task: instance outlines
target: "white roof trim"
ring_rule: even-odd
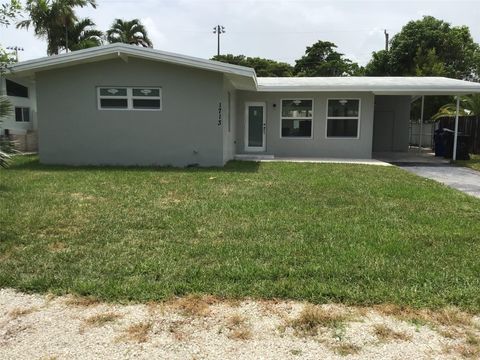
[[[448,95],[480,93],[480,84],[472,82],[441,77],[307,77],[267,78],[258,77],[258,91],[263,92],[369,92],[379,95],[438,95],[443,94]]]
[[[22,62],[15,64],[9,68],[12,73],[20,75],[23,73],[30,74],[41,71],[55,68],[90,62],[107,58],[111,58],[123,55],[164,62],[228,74],[248,77],[253,80],[255,88],[257,84],[255,70],[251,68],[188,56],[125,44],[117,43],[77,51],[69,53],[45,57]]]

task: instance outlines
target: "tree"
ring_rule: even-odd
[[[415,76],[446,76],[447,72],[444,64],[439,58],[436,53],[436,49],[430,49],[426,50],[419,48],[416,55],[414,60],[415,66]]]
[[[460,96],[459,116],[475,116],[477,120],[480,118],[480,94],[474,94],[472,95]],[[452,117],[456,116],[456,103],[449,103],[442,106],[439,111],[431,118],[435,120],[445,117]]]
[[[21,8],[19,2],[15,0],[11,0],[8,4],[3,4],[0,8],[0,26],[9,26],[10,22],[14,20]],[[13,107],[7,96],[3,93],[0,93],[0,125],[2,124],[3,120],[11,115],[13,111]],[[10,157],[7,152],[7,151],[11,149],[11,142],[7,139],[0,138],[0,167],[4,168],[8,166]],[[3,81],[7,68],[8,64],[14,61],[10,55],[0,46],[0,82]]]
[[[362,70],[357,64],[346,58],[340,53],[335,50],[337,47],[334,43],[322,41],[319,41],[314,44],[306,48],[305,54],[301,59],[297,60],[294,70],[296,76],[305,76],[309,77],[318,76],[343,76],[354,75]]]
[[[86,18],[74,23],[68,30],[68,46],[70,51],[74,51],[102,45],[103,32],[99,30],[93,28],[95,25],[91,19]]]
[[[116,19],[109,30],[107,32],[107,41],[110,43],[123,43],[140,46],[147,47],[153,47],[152,43],[148,36],[146,28],[142,25],[139,19],[135,19],[128,21],[120,19]]]
[[[19,1],[17,0],[10,0],[9,2],[2,4],[1,3],[0,12],[0,26],[8,26],[10,25],[10,21],[14,19],[19,13],[21,9],[21,5]]]
[[[49,55],[58,54],[61,49],[68,49],[68,29],[78,20],[74,10],[75,7],[82,7],[91,6],[96,9],[96,0],[28,0],[25,8],[29,15],[29,19],[21,21],[17,24],[17,28],[23,28],[27,29],[31,26],[34,26],[35,35],[40,38],[46,39],[48,44],[47,53]]]
[[[480,47],[474,41],[467,26],[455,27],[446,22],[430,16],[425,16],[421,20],[413,21],[406,24],[399,33],[392,38],[389,52],[383,50],[372,54],[372,59],[366,67],[366,74],[374,76],[382,75],[405,76],[417,76],[438,75],[461,79],[470,78],[479,71]]]
[[[9,117],[12,113],[12,104],[5,95],[0,95],[0,126],[5,118]],[[5,148],[8,142],[4,139],[0,139],[0,167],[5,168],[8,166],[9,161],[10,157]]]
[[[214,60],[232,64],[254,68],[256,72],[257,76],[264,77],[288,77],[293,75],[293,68],[290,64],[262,58],[258,57],[246,57],[243,55],[236,55],[228,54],[226,55],[218,55],[213,57],[212,60]]]
[[[391,76],[390,59],[390,53],[385,50],[380,50],[380,51],[372,53],[372,58],[369,63],[365,67],[365,75],[370,76]]]

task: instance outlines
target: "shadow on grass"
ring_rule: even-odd
[[[164,166],[111,166],[101,165],[97,166],[93,165],[87,166],[83,165],[79,166],[55,165],[46,165],[39,162],[38,156],[34,155],[25,155],[21,156],[16,156],[11,165],[7,170],[46,171],[83,171],[87,170],[92,171],[121,171],[144,172],[158,171],[163,172],[227,172],[250,173],[258,172],[260,162],[244,161],[230,161],[223,167],[201,167],[195,166],[182,168],[178,167]]]

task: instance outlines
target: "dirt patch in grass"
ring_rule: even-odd
[[[39,309],[35,307],[31,307],[29,308],[16,308],[12,310],[9,312],[9,316],[14,319],[28,315],[34,312],[39,310]]]
[[[473,346],[468,344],[462,343],[463,344],[458,344],[453,346],[449,346],[445,348],[445,353],[448,354],[457,354],[464,358],[469,359],[479,359],[480,357],[480,348],[477,346]]]
[[[129,326],[128,328],[124,330],[124,334],[120,339],[133,342],[144,343],[148,340],[148,337],[153,325],[151,322],[141,322]]]
[[[100,300],[94,297],[90,296],[83,296],[71,295],[65,300],[65,304],[69,306],[87,307],[96,306],[100,304]]]
[[[176,309],[181,311],[185,316],[200,316],[200,317],[209,315],[210,311],[210,306],[218,302],[217,298],[210,296],[190,295],[183,298],[175,299],[167,303],[172,307]]]
[[[250,324],[246,317],[242,315],[238,314],[234,314],[227,319],[226,324],[227,329],[228,328],[229,332],[227,336],[231,339],[236,340],[250,340],[253,336]]]
[[[102,313],[91,316],[84,320],[84,324],[85,326],[94,327],[100,327],[106,325],[107,323],[111,323],[122,317],[122,315],[117,313],[112,312],[108,312],[106,313]]]
[[[55,242],[48,244],[48,250],[51,252],[56,253],[65,251],[68,247],[67,246],[64,242],[58,242],[60,241],[56,242]]]
[[[392,305],[380,305],[373,308],[384,315],[393,316],[401,320],[407,321],[419,324],[427,324],[447,326],[472,326],[472,317],[470,313],[463,312],[456,308],[451,307],[442,309],[435,311],[427,309],[416,309],[402,306]]]
[[[0,358],[39,358],[68,353],[73,358],[91,359],[95,358],[116,359],[152,358],[169,359],[211,358],[226,360],[269,358],[284,359],[288,358],[337,359],[342,356],[354,359],[381,360],[387,358],[404,359],[479,358],[479,316],[470,315],[469,319],[450,309],[428,312],[432,322],[424,325],[408,320],[419,310],[403,309],[401,313],[406,320],[399,320],[397,311],[390,310],[393,316],[365,306],[361,312],[354,307],[336,304],[317,305],[293,301],[277,301],[244,299],[236,303],[208,297],[195,296],[173,299],[167,303],[127,304],[105,303],[79,297],[24,294],[7,289],[0,289],[0,296]],[[22,316],[24,309],[38,308],[34,315]],[[66,306],[73,298],[75,306]],[[10,314],[20,314],[15,320]]]
[[[337,353],[342,356],[353,355],[357,354],[361,351],[361,347],[358,346],[354,344],[348,343],[343,343],[333,346],[333,350]]]
[[[351,316],[343,311],[338,309],[328,309],[315,305],[306,305],[299,315],[296,318],[288,320],[287,325],[294,329],[298,335],[303,335],[314,336],[318,334],[320,328],[335,328],[343,325],[347,320],[351,319]]]
[[[412,336],[402,331],[397,331],[383,324],[376,324],[374,327],[374,333],[377,337],[379,339],[383,341],[407,341],[412,339]]]
[[[183,319],[181,320],[173,320],[168,326],[168,330],[176,341],[184,341],[188,339],[190,335],[184,328],[189,322],[188,320]]]

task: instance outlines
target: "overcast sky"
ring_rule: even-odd
[[[304,53],[305,47],[319,40],[330,41],[338,45],[338,50],[351,59],[363,65],[369,60],[371,52],[384,47],[384,28],[393,36],[408,21],[430,15],[447,21],[454,25],[468,25],[475,40],[480,43],[480,0],[369,0],[209,0],[98,0],[98,9],[78,9],[79,17],[91,17],[100,30],[106,30],[115,18],[131,19],[139,18],[147,28],[155,48],[205,58],[209,58],[216,54],[217,41],[212,29],[217,24],[225,26],[226,32],[221,39],[221,52],[263,57],[292,63]],[[20,55],[20,60],[24,60],[46,56],[46,43],[34,37],[32,31],[18,30],[12,25],[9,29],[0,28],[0,42],[4,47],[16,45],[25,49]]]

